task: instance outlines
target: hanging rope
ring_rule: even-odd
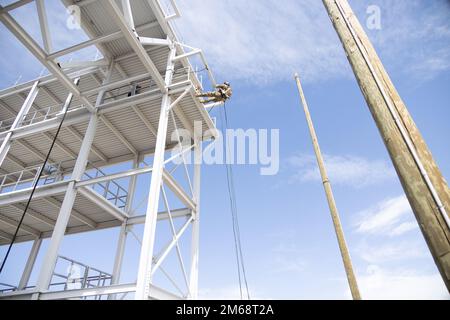
[[[243,280],[244,282],[247,299],[250,300],[250,294],[248,286],[247,278],[242,247],[241,240],[237,207],[234,180],[234,176],[233,169],[232,165],[226,162],[227,178],[227,184],[231,209],[232,221],[233,232],[235,248],[240,293],[241,300],[243,300],[244,295],[242,281]],[[227,114],[226,103],[224,104],[223,112],[221,113],[222,127],[223,135],[226,136],[226,131],[229,127],[228,115]],[[227,149],[229,154],[231,152]],[[229,145],[226,147],[229,148]]]
[[[12,239],[9,245],[6,253],[1,265],[0,270],[0,274],[2,273],[7,261],[10,254],[11,250],[17,239],[18,233],[22,225],[28,210],[37,187],[46,167],[50,157],[50,155],[55,145],[57,139],[60,132],[68,111],[70,107],[70,101],[65,109],[57,130],[45,159],[39,171],[37,178],[34,183],[32,190],[27,202]],[[75,83],[78,84],[78,79]]]

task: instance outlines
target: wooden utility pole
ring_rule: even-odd
[[[298,89],[309,129],[313,144],[314,149],[317,159],[317,161],[326,195],[339,246],[352,296],[354,300],[360,300],[361,298],[351,260],[347,245],[345,239],[344,234],[340,220],[338,211],[333,194],[331,184],[329,179],[327,173],[314,127],[307,103],[298,74],[295,74],[295,78],[297,83]]]
[[[446,182],[433,158],[431,153],[382,64],[376,52],[354,13],[346,0],[322,0],[341,41],[360,87],[388,151],[399,177],[404,190],[430,250],[447,288],[450,293],[450,219],[448,213],[450,209],[450,191]]]

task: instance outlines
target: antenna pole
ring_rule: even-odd
[[[308,125],[314,148],[320,172],[328,203],[334,226],[343,262],[352,296],[354,300],[361,300],[361,297],[357,283],[350,256],[345,239],[343,229],[340,220],[338,211],[333,194],[331,184],[327,173],[315,130],[306,100],[298,74],[295,74],[295,78]]]

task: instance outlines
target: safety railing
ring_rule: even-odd
[[[18,123],[18,127],[22,127],[30,125],[58,117],[61,113],[64,104],[60,104],[56,105],[29,112],[29,113],[24,116]],[[10,130],[12,126],[16,119],[17,118],[10,118],[5,120],[0,121],[0,133]],[[83,108],[82,104],[81,106],[71,107],[71,111],[72,110],[80,108]]]
[[[62,256],[58,256],[57,262],[54,270],[52,276],[51,284],[49,286],[50,291],[64,291],[80,289],[98,288],[108,286],[112,284],[112,274],[105,272],[69,258]],[[18,290],[18,287],[8,284],[0,283],[0,294],[6,294],[14,292]],[[107,297],[106,295],[96,295],[88,299],[101,300]],[[24,289],[25,290],[36,288],[33,286],[29,286]],[[81,299],[87,299],[87,297],[81,297]]]
[[[63,105],[61,104],[59,105],[53,106],[33,111],[25,115],[20,124],[20,126],[25,126],[44,121],[49,119],[54,118],[61,112]]]
[[[109,90],[105,92],[104,102],[109,102],[114,100],[118,100],[141,94],[154,90],[158,89],[155,81],[150,77],[146,77],[146,78],[123,85],[117,87]],[[190,81],[193,73],[194,73],[190,67],[179,67],[174,70],[173,78],[172,82],[173,86]],[[160,74],[163,76],[165,74]]]
[[[96,288],[103,287],[111,285],[112,277],[110,273],[105,272],[69,258],[63,256],[59,256],[52,278],[52,283],[50,286],[51,290],[61,291]],[[89,298],[89,299],[100,300],[108,296],[97,295]],[[86,297],[82,297],[82,299],[86,299]]]
[[[40,166],[35,167],[27,168],[21,171],[10,173],[0,176],[0,193],[7,193],[16,191],[31,187],[35,182],[38,177],[39,172],[41,168]],[[44,170],[38,185],[46,185],[63,179],[61,167],[61,163],[57,164],[47,164]]]
[[[32,187],[37,179],[41,166],[28,168],[18,172],[10,173],[0,176],[0,194],[4,193],[8,193]],[[128,198],[128,193],[127,189],[120,185],[117,181],[111,180],[91,185],[91,188],[117,207],[121,209],[125,208]],[[48,164],[45,168],[38,185],[41,186],[46,185],[65,180],[64,171],[62,167],[62,163],[56,164]],[[81,180],[88,180],[106,176],[106,174],[101,170],[91,165],[92,169],[86,171]]]
[[[8,119],[0,121],[0,132],[4,132],[10,130],[15,120],[15,118],[12,118]]]
[[[120,209],[124,209],[127,203],[128,199],[128,193],[127,189],[120,185],[117,181],[113,180],[108,181],[99,183],[91,185],[90,187],[110,202]],[[106,176],[106,173],[92,165],[90,165],[94,168],[84,173],[83,180],[88,180]]]
[[[8,293],[13,292],[17,290],[17,288],[16,286],[8,285],[10,284],[0,283],[0,294]]]

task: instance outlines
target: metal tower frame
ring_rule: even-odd
[[[15,242],[34,241],[29,257],[19,284],[0,294],[0,299],[65,299],[95,297],[119,298],[119,294],[134,293],[135,299],[196,299],[198,294],[198,279],[200,180],[202,143],[217,138],[216,128],[206,109],[195,95],[196,89],[203,86],[188,59],[198,55],[213,87],[216,83],[202,51],[181,43],[175,34],[171,20],[179,17],[180,13],[174,0],[170,1],[173,14],[165,11],[158,0],[61,0],[67,8],[77,7],[81,14],[81,26],[89,39],[56,52],[53,47],[44,0],[21,0],[0,8],[0,20],[49,72],[47,76],[0,91],[0,245],[6,245],[10,242],[38,171],[65,110],[67,115],[50,157],[51,164],[45,170]],[[98,230],[108,228],[121,228],[109,286],[85,286],[71,290],[52,290],[51,285],[59,255],[59,248],[65,235]],[[131,227],[138,224],[144,225],[144,229],[136,283],[121,283],[120,278],[127,236]],[[160,269],[179,290],[175,281],[162,269],[161,264],[172,250],[177,252],[187,291],[175,294],[153,284],[153,275]],[[32,3],[36,5],[43,47],[11,15],[13,10]],[[138,176],[152,173],[146,213],[140,216],[134,215],[133,204]],[[51,238],[36,285],[30,288],[28,282],[44,238]],[[157,225],[161,221],[169,222],[172,237],[159,253],[155,254]],[[67,56],[89,47],[97,47],[103,58],[86,61],[62,61]],[[190,191],[186,190],[166,166],[176,158],[182,159]],[[183,235],[190,226],[192,230],[189,273],[183,261],[179,247]],[[106,175],[103,168],[121,164],[133,162],[133,169]],[[175,210],[170,207],[166,186],[184,207]],[[195,158],[192,182],[190,178],[185,156],[192,152]],[[180,130],[187,130],[193,137],[188,146],[180,140]],[[186,219],[178,231],[174,220]],[[148,156],[153,157],[153,165],[149,167],[144,160]],[[128,189],[118,183],[128,178]],[[177,140],[172,142],[168,137],[175,132]],[[159,212],[162,203],[166,209]],[[176,155],[166,155],[177,150]]]

